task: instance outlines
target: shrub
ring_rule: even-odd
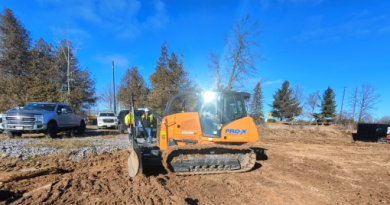
[[[276,123],[276,120],[274,119],[268,119],[267,122],[270,123]]]
[[[256,113],[258,114],[251,114],[249,115],[253,120],[256,125],[263,126],[267,123],[265,123],[266,121],[266,117],[265,119],[261,113]]]

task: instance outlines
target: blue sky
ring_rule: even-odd
[[[137,65],[146,80],[153,71],[160,53],[160,47],[165,40],[169,43],[169,51],[181,52],[185,57],[185,65],[191,76],[201,87],[208,87],[211,82],[207,67],[207,54],[212,51],[223,54],[224,48],[223,36],[229,33],[229,27],[238,19],[250,13],[253,20],[259,20],[262,32],[257,41],[262,45],[260,49],[266,61],[258,62],[258,71],[243,90],[251,91],[259,78],[267,78],[263,88],[267,105],[272,103],[272,96],[286,79],[292,85],[299,83],[304,89],[305,96],[320,89],[321,94],[329,86],[335,90],[338,109],[341,105],[343,89],[347,87],[346,97],[354,86],[366,83],[373,84],[382,96],[373,117],[390,116],[390,39],[390,1],[334,0],[264,0],[252,1],[248,0],[238,1],[158,1],[116,0],[111,1],[45,0],[25,1],[1,0],[0,7],[8,6],[31,33],[33,39],[41,38],[54,43],[52,28],[65,28],[68,23],[72,42],[82,42],[81,48],[77,53],[81,65],[88,68],[96,79],[98,93],[111,78],[111,60],[115,61],[116,72],[115,77],[118,83],[126,68]],[[266,105],[266,111],[271,109]],[[348,110],[348,106],[343,107]]]

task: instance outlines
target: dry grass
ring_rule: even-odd
[[[44,137],[44,134],[38,134],[26,133],[22,135],[22,138],[40,138]]]
[[[115,135],[111,134],[107,135],[104,135],[99,138],[106,139],[111,139],[115,138]]]
[[[5,135],[5,134],[0,134],[0,140],[10,139]]]
[[[93,140],[80,140],[76,138],[71,138],[69,139],[59,140],[45,139],[41,139],[40,142],[42,143],[38,144],[31,144],[24,146],[27,147],[50,147],[60,149],[78,149],[86,147],[91,147],[100,146],[96,144],[95,144]]]

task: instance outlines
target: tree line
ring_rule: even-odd
[[[274,99],[272,104],[270,104],[272,116],[282,121],[285,120],[291,120],[299,116],[308,117],[311,123],[314,120],[321,121],[325,121],[329,120],[333,121],[340,120],[338,121],[365,122],[369,122],[373,121],[372,112],[379,100],[380,94],[376,93],[374,85],[368,84],[362,84],[360,87],[356,86],[346,97],[348,103],[344,103],[344,109],[338,113],[336,101],[336,95],[334,91],[330,86],[320,95],[320,91],[318,91],[311,93],[303,100],[303,90],[298,84],[294,87],[290,87],[290,83],[286,81],[282,84],[282,88],[278,89],[273,96]],[[315,112],[317,107],[319,108],[319,112]],[[349,109],[345,109],[349,105]]]
[[[72,42],[67,38],[58,41],[56,46],[47,42],[41,38],[33,40],[30,36],[30,32],[26,30],[22,22],[14,16],[13,11],[6,7],[0,15],[0,112],[3,112],[13,107],[21,107],[31,102],[61,102],[70,104],[77,111],[85,111],[96,102],[95,89],[95,81],[87,69],[80,66]]]
[[[340,116],[337,110],[336,97],[334,90],[329,86],[322,94],[318,91],[309,94],[305,98],[302,86],[298,84],[291,86],[286,80],[273,96],[273,101],[270,105],[272,116],[280,120],[292,120],[298,117],[308,117],[311,123],[314,120],[322,121],[339,119],[352,121],[365,122],[372,120],[371,113],[378,101],[380,95],[375,92],[375,88],[369,84],[358,86],[347,96],[348,102],[344,106],[350,105],[350,109],[344,109]],[[169,56],[167,41],[161,47],[161,54],[156,63],[155,70],[146,81],[139,72],[137,66],[127,69],[120,82],[116,98],[122,108],[129,106],[131,91],[136,95],[135,107],[150,107],[157,112],[163,113],[166,104],[169,98],[181,92],[192,91],[196,90],[198,86],[189,78],[189,74],[184,67],[183,55],[172,51]],[[258,21],[252,22],[250,14],[235,22],[230,28],[231,34],[225,36],[224,40],[226,49],[224,56],[212,51],[208,54],[208,66],[212,81],[210,88],[221,90],[239,90],[258,72],[257,62],[264,60],[259,49],[261,44],[256,40],[260,33]],[[258,123],[264,122],[264,96],[262,90],[262,81],[258,81],[253,91],[248,106],[248,114]],[[108,93],[112,92],[111,86],[105,86],[109,88],[100,93],[100,98],[106,103],[108,108],[112,109],[111,97]],[[352,115],[349,110],[353,110]]]

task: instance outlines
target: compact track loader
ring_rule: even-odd
[[[130,140],[130,155],[128,159],[128,165],[130,178],[142,173],[143,168],[156,165],[163,165],[167,171],[182,175],[206,174],[236,172],[243,172],[248,171],[254,167],[256,160],[256,150],[245,143],[258,141],[258,132],[252,118],[248,116],[244,102],[250,98],[250,93],[231,91],[208,91],[198,93],[183,93],[175,96],[170,99],[167,104],[164,115],[158,124],[155,143],[151,144],[146,142],[141,143],[142,139],[137,139],[134,134],[129,136]]]

